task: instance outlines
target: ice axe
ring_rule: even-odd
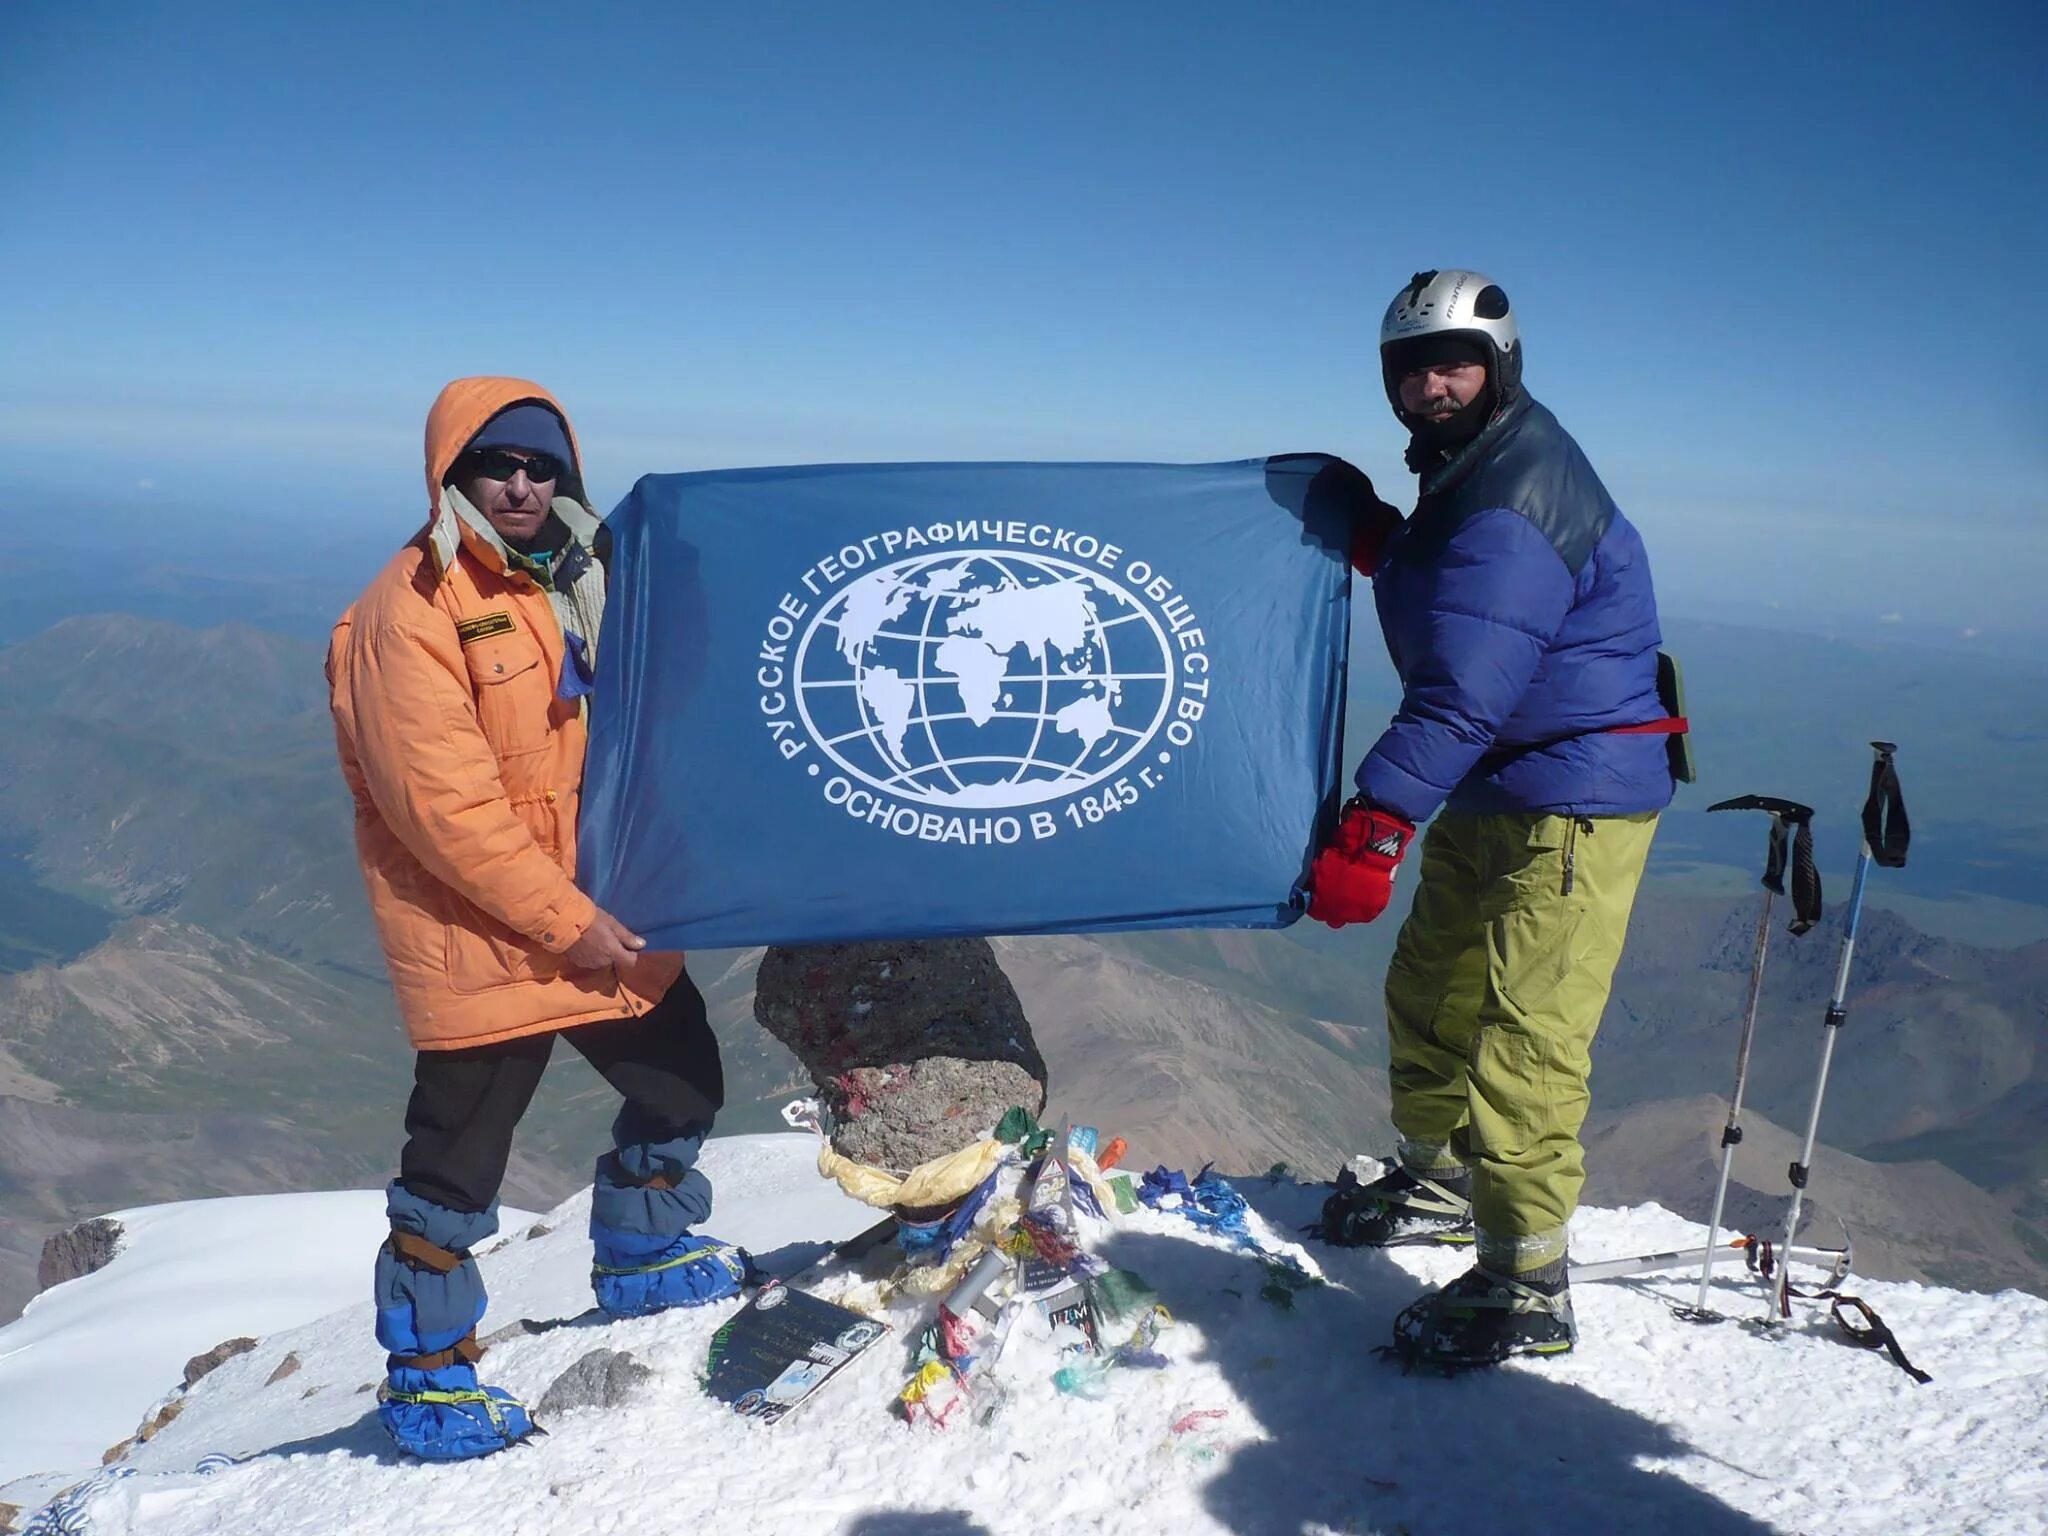
[[[1722,1158],[1695,1305],[1686,1315],[1696,1320],[1711,1320],[1717,1316],[1707,1307],[1708,1295],[1735,1147],[1743,1138],[1740,1118],[1769,944],[1774,898],[1786,894],[1785,875],[1790,867],[1794,916],[1788,930],[1796,937],[1810,930],[1822,916],[1822,886],[1813,854],[1812,808],[1792,801],[1761,795],[1745,795],[1713,804],[1708,811],[1757,810],[1772,817],[1766,866],[1760,882],[1765,893],[1756,928],[1747,1004],[1738,1047],[1734,1089],[1721,1138]]]
[[[1893,757],[1897,749],[1892,742],[1871,742],[1875,756],[1862,817],[1863,832],[1836,978],[1824,1022],[1823,1049],[1801,1155],[1788,1169],[1792,1192],[1783,1253],[1791,1254],[1817,1138],[1820,1113],[1836,1039],[1846,1021],[1846,994],[1869,871],[1872,863],[1889,868],[1904,867],[1911,830]],[[1788,1263],[1781,1265],[1775,1298],[1778,1317],[1790,1317],[1791,1290]]]

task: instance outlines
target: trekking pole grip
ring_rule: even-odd
[[[1795,916],[1788,930],[1795,936],[1802,935],[1818,924],[1823,914],[1823,897],[1821,879],[1814,853],[1811,812],[1797,820],[1792,859],[1792,896]]]

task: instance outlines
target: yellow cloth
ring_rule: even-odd
[[[1087,1183],[1094,1194],[1105,1216],[1113,1216],[1119,1209],[1114,1192],[1090,1154],[1075,1147],[1069,1150],[1068,1165],[1073,1174]]]
[[[950,1205],[963,1198],[983,1182],[999,1165],[1007,1148],[993,1139],[979,1141],[947,1156],[929,1161],[901,1176],[840,1156],[827,1141],[821,1148],[817,1166],[822,1176],[833,1179],[847,1195],[877,1208],[900,1207],[918,1208]]]

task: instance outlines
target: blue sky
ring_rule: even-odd
[[[480,370],[537,376],[568,401],[605,506],[648,470],[847,458],[1222,458],[1314,447],[1354,458],[1398,501],[1411,494],[1373,354],[1385,300],[1419,266],[1477,265],[1504,282],[1522,317],[1531,387],[1573,428],[1650,542],[1669,604],[1701,611],[1781,604],[1945,626],[2046,627],[2048,223],[2040,187],[2048,118],[2037,76],[2048,33],[2038,1],[1971,6],[890,5],[95,4],[10,0],[0,22],[0,519],[26,521],[56,495],[82,528],[132,518],[199,531],[230,512],[246,526],[402,539],[420,512],[418,422],[441,381]]]

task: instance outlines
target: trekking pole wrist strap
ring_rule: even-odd
[[[1873,764],[1869,790],[1862,813],[1864,839],[1874,862],[1883,867],[1897,868],[1905,866],[1910,838],[1910,825],[1899,779],[1893,759],[1896,747],[1889,742],[1872,742],[1877,757]]]

